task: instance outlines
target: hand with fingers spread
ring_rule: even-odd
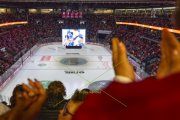
[[[178,73],[180,72],[180,44],[175,36],[176,35],[174,35],[167,30],[169,29],[164,29],[162,33],[161,48],[161,60],[157,74],[157,78],[160,79],[161,79],[173,74]]]
[[[112,40],[112,47],[113,51],[112,49],[113,53],[112,52],[113,56],[112,57],[113,61],[113,65],[116,76],[121,76],[126,77],[132,80],[133,81],[135,80],[135,76],[134,71],[132,66],[129,62],[127,56],[126,48],[124,44],[121,42],[119,42],[119,38],[115,37]]]
[[[42,106],[45,101],[47,96],[46,97],[46,92],[40,83],[36,80],[33,82],[32,80],[28,79],[29,83],[30,86],[24,84],[22,85],[23,89],[24,92],[20,93],[20,91],[16,96],[16,104],[14,108],[12,108],[12,110],[0,117],[0,120],[33,120],[36,116],[40,110]]]
[[[34,83],[32,80],[28,79],[30,87],[27,85],[23,84],[23,88],[26,92],[23,93],[23,95],[25,99],[26,103],[25,101],[25,106],[27,107],[24,112],[26,112],[24,113],[27,115],[23,116],[23,120],[30,120],[34,119],[40,110],[45,101],[47,97],[46,92],[45,90],[39,82],[35,79]]]

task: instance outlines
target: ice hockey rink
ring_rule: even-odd
[[[67,49],[59,43],[55,44],[52,44],[46,45],[39,47],[35,53],[29,58],[27,59],[25,63],[22,67],[15,75],[10,81],[0,92],[1,96],[6,96],[8,99],[12,94],[12,92],[14,88],[17,84],[26,83],[27,83],[27,78],[35,79],[33,78],[35,78],[42,82],[44,85],[50,82],[55,80],[63,82],[66,88],[67,95],[66,98],[70,98],[76,89],[90,88],[93,89],[99,87],[97,86],[101,87],[106,84],[106,81],[112,81],[112,80],[114,76],[114,72],[112,68],[112,57],[110,51],[103,47],[98,45],[91,45],[89,44],[85,46],[81,49]],[[98,84],[101,83],[100,85]]]

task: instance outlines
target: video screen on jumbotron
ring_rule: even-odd
[[[62,29],[62,44],[65,46],[84,46],[85,44],[86,38],[85,40],[86,36],[86,29]]]

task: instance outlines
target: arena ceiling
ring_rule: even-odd
[[[175,1],[177,0],[0,0],[0,7],[8,7],[6,6],[15,7],[22,7],[29,8],[40,7],[47,8],[52,7],[57,8],[66,6],[67,7],[73,7],[71,6],[79,7],[83,7],[85,6],[87,8],[98,8],[96,7],[101,8],[139,8],[156,7],[171,7],[175,6]]]

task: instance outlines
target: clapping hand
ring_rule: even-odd
[[[5,114],[1,116],[0,115],[0,120],[33,120],[36,116],[40,110],[47,97],[45,89],[44,89],[40,83],[36,80],[33,82],[32,80],[28,79],[29,83],[29,85],[22,84],[24,92],[22,92],[17,94],[16,97],[16,104],[14,108],[12,108],[12,110]]]
[[[135,74],[132,66],[129,62],[127,57],[127,53],[125,45],[121,42],[120,42],[119,38],[115,37],[113,39],[112,37],[112,42],[113,54],[112,52],[113,56],[112,58],[113,60],[113,65],[116,76],[123,76],[129,78],[133,81],[135,80]]]
[[[160,79],[161,79],[173,74],[178,73],[180,72],[180,44],[176,37],[171,33],[167,30],[169,29],[164,29],[162,33],[162,39],[160,44],[161,46],[161,60],[157,74],[157,78]]]
[[[161,49],[161,60],[157,74],[157,79],[161,79],[173,74],[178,73],[180,72],[180,44],[176,37],[166,29],[165,28],[162,32]],[[135,76],[134,71],[132,66],[129,62],[127,56],[126,48],[124,44],[121,42],[120,42],[119,38],[115,37],[112,39],[113,55],[113,65],[116,76],[123,76],[131,79],[132,81],[135,80]]]

